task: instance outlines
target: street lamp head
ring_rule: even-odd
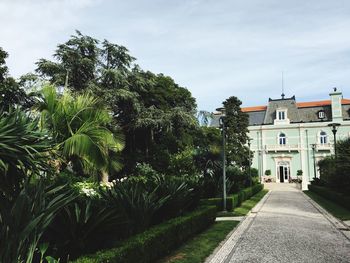
[[[332,128],[337,127],[341,126],[341,124],[339,123],[331,123],[327,125],[330,127],[334,127]]]
[[[327,125],[330,127],[332,127],[332,132],[335,133],[336,133],[340,125],[341,127],[341,124],[339,123],[331,123]]]

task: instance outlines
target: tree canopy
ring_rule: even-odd
[[[226,111],[225,124],[226,128],[227,144],[227,155],[228,163],[233,163],[239,166],[247,166],[249,162],[249,150],[246,146],[248,139],[248,115],[241,111],[240,105],[243,103],[236,97],[231,95],[227,100],[223,102]]]
[[[135,62],[135,58],[130,55],[126,47],[112,43],[106,40],[100,41],[77,31],[65,44],[59,44],[53,56],[55,60],[40,59],[37,63],[37,73],[52,83],[61,86],[65,86],[73,92],[80,93],[86,91],[92,92],[108,105],[112,112],[115,123],[121,127],[125,135],[126,144],[124,155],[127,169],[132,169],[137,163],[148,162],[160,169],[167,167],[171,154],[183,150],[187,146],[193,144],[193,139],[190,134],[194,128],[200,128],[195,118],[196,104],[195,100],[187,89],[178,85],[171,77],[142,70]]]

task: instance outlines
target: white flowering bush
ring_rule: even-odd
[[[100,196],[100,195],[97,190],[99,186],[99,185],[93,182],[76,182],[75,184],[74,182],[73,188],[77,190],[80,194],[84,195],[87,197],[95,197],[99,198]]]

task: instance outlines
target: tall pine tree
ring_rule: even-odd
[[[225,122],[226,130],[227,146],[226,150],[227,154],[227,161],[229,165],[233,163],[239,166],[245,166],[249,165],[249,150],[246,145],[248,140],[248,126],[249,122],[248,115],[241,110],[241,106],[242,102],[235,96],[230,96],[227,100],[223,102],[226,112]]]

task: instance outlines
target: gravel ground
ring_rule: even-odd
[[[251,263],[258,262],[300,262],[331,263],[350,262],[350,241],[338,228],[337,220],[332,217],[313,205],[309,198],[300,191],[295,186],[288,184],[267,184],[266,186],[270,191],[244,220],[226,241],[206,262],[215,263],[247,262]]]

